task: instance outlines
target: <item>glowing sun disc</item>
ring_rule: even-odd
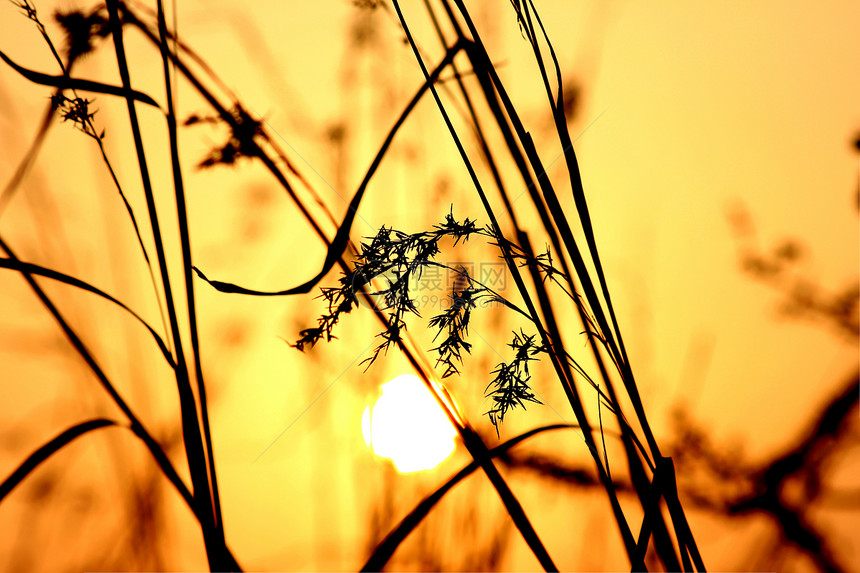
[[[390,459],[400,473],[406,473],[433,469],[453,452],[457,433],[432,395],[417,376],[406,374],[397,377],[382,386],[382,394],[374,404],[366,408],[362,417],[362,432],[366,443],[378,457]]]

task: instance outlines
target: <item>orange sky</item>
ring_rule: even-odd
[[[582,102],[571,128],[603,262],[631,359],[657,438],[669,436],[668,413],[680,403],[722,443],[742,442],[750,456],[762,457],[782,446],[857,364],[857,350],[817,325],[778,317],[779,295],[742,273],[728,212],[741,203],[751,215],[765,251],[787,238],[797,239],[808,253],[799,270],[829,292],[857,279],[860,256],[855,195],[858,182],[857,153],[850,145],[860,131],[859,3],[756,2],[615,2],[599,5],[538,2],[567,81],[580,83]],[[365,315],[348,316],[341,340],[303,356],[285,345],[322,310],[321,300],[247,300],[215,293],[200,285],[201,326],[213,393],[213,423],[230,540],[242,563],[261,569],[346,569],[359,567],[370,503],[361,492],[391,485],[404,508],[458,467],[452,460],[435,474],[396,484],[365,451],[358,422],[372,388],[403,371],[396,356],[362,374],[356,363],[366,356],[375,325]],[[356,9],[348,2],[221,2],[179,4],[179,34],[209,61],[252,113],[263,116],[301,170],[339,218],[389,127],[422,80],[391,16],[376,13],[376,43],[344,56]],[[0,221],[2,235],[31,259],[51,264],[120,293],[155,324],[159,318],[130,230],[91,143],[67,126],[56,126],[28,182]],[[317,273],[324,249],[270,178],[248,163],[203,173],[190,168],[224,134],[204,126],[182,131],[196,263],[212,276],[261,288],[286,288]],[[9,428],[37,427],[0,454],[0,474],[7,474],[24,454],[76,418],[57,405],[100,390],[57,340],[22,284],[0,274],[0,355],[6,365],[5,404],[0,410]],[[437,222],[453,201],[455,213],[486,222],[435,110],[428,100],[404,129],[369,193],[352,236],[367,236],[383,223],[415,231]],[[166,427],[176,398],[151,352],[150,344],[112,310],[88,325],[86,296],[62,296],[117,376],[135,371],[122,386],[146,414]],[[506,2],[484,2],[477,7],[492,55],[531,129],[551,176],[563,182],[564,166],[546,130],[545,97]],[[0,65],[0,179],[6,184],[40,118],[48,94]],[[0,49],[23,66],[56,73],[36,31],[7,4],[0,7]],[[118,168],[128,181],[132,203],[142,210],[122,107],[101,97],[99,103]],[[507,337],[487,318],[476,324],[475,363],[493,365]],[[158,89],[157,55],[131,38],[135,84]],[[491,432],[480,396],[485,383],[451,382],[472,422]],[[511,423],[506,432],[571,416],[560,392],[551,405]],[[187,543],[173,567],[201,568],[203,555],[186,517],[176,517]],[[109,48],[81,64],[80,74],[116,82]],[[167,164],[158,166],[159,116],[146,116],[157,178],[169,184]],[[337,123],[348,127],[349,148],[338,156],[324,133]],[[254,459],[334,380],[340,380],[255,464]],[[99,337],[110,329],[123,329],[147,359],[136,366],[122,337]],[[440,53],[426,24],[416,24],[416,33],[435,61]],[[180,89],[179,102],[187,114],[204,109],[190,91]],[[19,516],[6,503],[0,509],[0,529],[14,526]],[[735,564],[705,547],[715,570]],[[550,523],[550,509],[536,509],[536,522]],[[324,461],[312,453],[323,442],[331,455]],[[531,561],[514,557],[509,567],[529,569]],[[100,396],[80,408],[98,412]],[[366,481],[338,478],[366,471]],[[49,15],[53,5],[38,3],[40,14]],[[435,196],[444,177],[447,194]]]

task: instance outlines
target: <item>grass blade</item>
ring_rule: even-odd
[[[175,363],[164,341],[154,328],[147,323],[143,318],[125,304],[109,294],[86,282],[52,269],[10,258],[0,257],[0,268],[5,268],[32,275],[44,276],[94,294],[111,302],[126,311],[149,331],[171,368],[175,368]]]
[[[118,426],[117,422],[101,418],[86,421],[75,425],[62,432],[39,448],[18,466],[9,477],[0,484],[0,503],[24,479],[42,463],[54,454],[77,438],[91,431],[105,427]]]
[[[393,554],[396,549],[427,515],[434,506],[458,483],[470,475],[480,467],[477,462],[473,461],[464,467],[434,492],[426,497],[379,543],[361,571],[381,571]],[[555,424],[534,429],[519,435],[490,450],[490,457],[498,457],[517,444],[535,435],[551,430],[579,428],[576,424]]]
[[[153,234],[177,362],[176,381],[179,397],[184,445],[193,487],[194,501],[196,505],[210,569],[223,570],[234,567],[218,529],[205,446],[201,432],[197,403],[191,385],[188,364],[183,348],[179,319],[171,287],[163,239],[160,228],[152,185],[149,175],[140,126],[133,98],[126,96],[126,103]],[[107,4],[111,34],[113,38],[117,62],[123,87],[131,91],[130,75],[124,45],[122,25],[119,14],[119,1],[109,0]]]
[[[78,438],[92,431],[107,427],[128,427],[115,421],[103,418],[97,418],[77,424],[65,430],[40,447],[18,466],[9,477],[0,484],[0,503],[25,479],[42,463]],[[183,498],[194,514],[194,503],[191,494],[162,450],[139,425],[130,429],[147,444],[161,470]],[[237,564],[234,570],[240,570]],[[236,563],[231,553],[232,562]]]
[[[185,289],[192,356],[200,406],[200,414],[208,464],[208,477],[211,490],[211,498],[214,514],[214,543],[226,549],[222,518],[221,507],[210,427],[204,378],[201,364],[192,268],[192,260],[190,238],[182,172],[179,159],[177,127],[170,70],[170,59],[168,54],[166,25],[162,1],[158,0],[157,5],[159,34],[167,102],[167,119],[171,161],[181,248]],[[223,563],[223,556],[218,562]]]
[[[243,294],[257,296],[282,296],[308,293],[317,285],[342,257],[348,243],[350,231],[359,207],[369,183],[382,161],[396,134],[423,96],[438,78],[443,69],[448,65],[463,47],[458,43],[448,49],[445,56],[440,63],[428,77],[407,105],[387,135],[351,201],[333,240],[329,244],[325,260],[322,268],[316,276],[302,284],[288,289],[277,291],[261,291],[249,289],[230,283],[208,279],[198,268],[193,268],[199,277],[221,292]]]
[[[30,70],[18,65],[0,50],[0,58],[21,75],[34,83],[53,87],[63,90],[78,90],[117,96],[140,102],[160,109],[158,103],[147,94],[134,90],[93,81],[65,76],[53,76]]]

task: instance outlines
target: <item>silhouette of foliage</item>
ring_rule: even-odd
[[[411,314],[420,315],[410,291],[410,281],[420,279],[425,268],[432,265],[449,268],[433,260],[440,253],[439,240],[450,236],[455,244],[481,231],[472,220],[456,221],[450,211],[444,221],[429,231],[410,234],[388,227],[383,226],[369,242],[362,243],[353,269],[342,274],[339,287],[321,288],[321,297],[328,302],[328,312],[319,318],[317,327],[301,330],[299,339],[293,346],[302,351],[306,345],[312,346],[323,337],[329,342],[333,337],[332,330],[342,315],[351,311],[358,303],[358,296],[362,288],[378,279],[386,283],[385,287],[369,294],[382,300],[382,310],[387,311],[389,319],[388,327],[378,335],[382,340],[371,356],[363,361],[369,367],[391,344],[400,341],[402,330],[406,328],[405,316]],[[431,319],[431,325],[443,329],[449,329],[449,335],[437,349],[440,353],[440,360],[454,373],[453,361],[459,359],[459,350],[468,347],[453,338],[465,334],[468,324],[468,313],[474,302],[473,297],[479,296],[482,291],[472,289],[459,294],[459,299],[444,314]]]
[[[104,136],[104,131],[97,133],[93,124],[93,120],[97,110],[91,110],[92,100],[80,97],[68,98],[63,93],[58,91],[51,98],[51,104],[53,108],[59,112],[61,119],[65,122],[70,121],[82,132],[96,139],[102,139]]]
[[[101,6],[88,14],[77,10],[66,12],[57,12],[54,17],[57,22],[63,27],[66,37],[66,50],[69,61],[74,61],[83,56],[88,54],[95,49],[95,39],[103,39],[111,35],[107,17]]]
[[[481,303],[500,302],[512,308],[517,307],[469,275],[465,268],[454,269],[434,259],[441,251],[438,243],[445,237],[452,238],[455,245],[475,235],[491,238],[494,245],[499,245],[500,239],[488,228],[478,227],[475,221],[467,218],[461,222],[455,219],[451,210],[442,222],[428,231],[410,234],[388,227],[382,227],[370,241],[362,243],[353,269],[341,275],[338,287],[322,287],[320,297],[327,302],[327,312],[320,316],[316,327],[304,329],[293,346],[301,351],[323,339],[329,341],[334,338],[333,329],[343,315],[357,307],[360,290],[378,279],[385,283],[384,287],[369,294],[382,300],[382,310],[388,312],[388,327],[377,335],[381,340],[371,355],[362,362],[368,367],[393,344],[400,340],[402,331],[407,328],[405,317],[410,314],[421,316],[409,288],[430,265],[457,273],[449,304],[438,314],[429,319],[428,326],[438,331],[432,340],[440,342],[430,350],[437,354],[436,366],[443,366],[442,379],[457,374],[465,352],[469,353],[472,346],[467,340],[472,311]],[[524,407],[527,402],[541,404],[529,387],[530,376],[528,363],[547,348],[535,341],[538,337],[515,332],[510,346],[516,354],[511,362],[498,364],[484,393],[494,404],[486,414],[497,431],[511,408]],[[560,272],[552,266],[551,256],[548,251],[532,258],[545,277],[554,280]],[[530,259],[525,252],[517,251],[516,258],[524,267]]]
[[[531,402],[541,404],[529,387],[530,374],[528,364],[537,354],[549,352],[546,348],[535,343],[535,335],[526,335],[521,331],[518,335],[515,331],[513,339],[509,346],[515,351],[515,358],[509,363],[499,363],[493,372],[494,378],[487,387],[486,394],[493,402],[493,406],[487,413],[498,434],[498,427],[503,421],[508,410],[517,406],[525,407],[525,402]]]
[[[207,156],[198,163],[198,168],[203,169],[210,168],[220,164],[227,165],[233,165],[242,157],[251,158],[260,156],[261,150],[254,138],[262,135],[262,123],[251,116],[238,102],[230,111],[233,121],[229,123],[230,135],[226,143],[211,150]],[[204,123],[217,124],[226,123],[219,115],[206,116],[192,115],[184,123],[188,126]]]

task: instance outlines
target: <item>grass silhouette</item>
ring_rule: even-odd
[[[341,220],[337,220],[277,144],[262,121],[253,116],[232,94],[220,95],[206,85],[218,82],[208,65],[168,29],[161,0],[152,15],[115,0],[86,13],[76,11],[59,19],[69,35],[64,61],[28,0],[19,0],[18,7],[40,29],[61,70],[59,76],[28,70],[0,51],[3,62],[29,81],[53,89],[48,116],[71,122],[97,145],[128,214],[156,293],[164,324],[157,328],[111,294],[73,276],[21,260],[1,237],[1,267],[19,272],[123,415],[122,421],[96,417],[71,426],[36,450],[0,486],[0,502],[42,463],[80,437],[107,427],[125,427],[143,442],[156,464],[185,501],[200,527],[211,571],[242,570],[227,545],[199,339],[196,276],[221,292],[257,296],[303,296],[314,291],[336,266],[342,273],[341,286],[322,288],[329,310],[315,326],[300,333],[297,349],[331,338],[334,325],[363,298],[381,326],[381,341],[367,366],[391,348],[399,350],[424,382],[457,430],[473,462],[419,506],[379,544],[365,565],[366,570],[381,569],[405,537],[456,482],[480,467],[493,486],[513,522],[545,571],[558,568],[495,460],[503,451],[527,438],[562,426],[538,427],[491,450],[440,385],[424,351],[406,331],[406,316],[417,313],[408,288],[410,278],[433,264],[442,238],[456,242],[480,235],[496,247],[515,286],[516,299],[502,296],[460,270],[461,286],[449,308],[429,321],[438,332],[438,345],[431,350],[445,377],[454,376],[471,347],[467,337],[470,313],[482,299],[495,301],[529,320],[532,332],[512,333],[513,360],[499,363],[485,387],[494,405],[488,413],[495,428],[517,407],[540,401],[529,387],[529,360],[547,360],[577,421],[563,428],[580,432],[633,570],[644,570],[650,546],[666,570],[703,571],[705,567],[679,499],[673,461],[661,452],[645,412],[609,292],[567,123],[570,107],[556,54],[533,2],[514,1],[509,8],[533,54],[568,175],[567,190],[556,189],[465,4],[460,0],[423,3],[427,18],[444,49],[444,57],[430,67],[413,34],[414,24],[396,0],[391,6],[425,79],[385,137]],[[183,123],[220,122],[230,129],[230,139],[198,163],[204,169],[245,159],[260,163],[284,190],[328,250],[316,276],[300,284],[277,291],[264,291],[210,278],[194,264],[184,174],[179,151],[175,84],[181,76],[210,107],[211,116],[194,115]],[[483,208],[486,227],[450,216],[433,229],[413,235],[385,227],[367,244],[356,247],[350,238],[360,206],[397,133],[422,99],[433,99]],[[34,277],[49,278],[111,302],[133,316],[150,333],[172,374],[177,392],[189,484],[183,478],[89,348]],[[80,93],[125,100],[146,212],[135,213],[104,149],[105,132],[95,128],[92,101]],[[153,108],[163,116],[172,173],[171,220],[159,209],[138,105]],[[133,88],[124,38],[130,28],[140,32],[159,52],[164,94],[147,94]],[[120,79],[119,85],[78,78],[72,74],[75,62],[101,42],[112,43]],[[542,253],[532,247],[539,240],[521,224],[522,210],[503,175],[502,165],[513,165],[541,224],[540,242],[550,246]],[[454,109],[440,96],[442,73],[451,73],[481,153],[469,153],[453,118]],[[610,464],[624,467],[645,518],[635,524],[621,506]],[[597,373],[591,373],[566,350],[584,332]],[[306,201],[307,192],[338,229],[330,238]],[[589,416],[585,392],[591,392],[613,420]],[[610,461],[605,441],[608,434],[621,441],[624,459]],[[0,197],[1,210],[19,188],[21,177],[14,178]],[[581,320],[579,326],[561,322],[558,300]],[[370,289],[375,278],[392,271],[396,279],[381,290]],[[482,160],[490,169],[492,184],[483,183],[474,166]],[[24,165],[30,162],[51,122],[46,121]],[[562,206],[561,193],[569,193],[575,206],[571,217]],[[168,228],[178,230],[178,250],[171,252]],[[170,272],[169,261],[179,260],[182,272]],[[469,62],[468,73],[461,72],[457,60]],[[501,142],[490,139],[488,129],[501,134]],[[290,180],[307,188],[300,196]],[[377,305],[371,297],[381,295],[386,304]]]

